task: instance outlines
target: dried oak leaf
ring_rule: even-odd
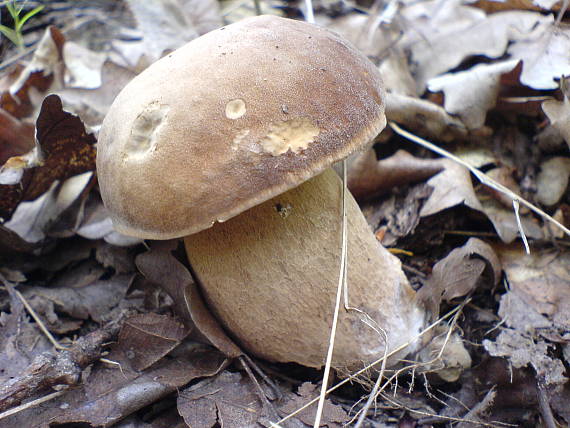
[[[483,345],[494,356],[508,357],[515,367],[533,366],[538,376],[548,384],[561,384],[566,382],[564,366],[560,360],[552,357],[549,350],[556,343],[567,344],[570,338],[570,252],[536,251],[527,256],[519,246],[508,246],[500,245],[495,247],[500,258],[509,283],[509,290],[501,299],[499,314],[508,328],[503,329],[495,341],[484,340]]]
[[[409,96],[393,93],[386,93],[386,114],[388,121],[393,121],[403,125],[417,134],[430,138],[442,141],[450,141],[458,139],[464,139],[467,134],[467,130],[464,124],[458,119],[451,116],[440,106],[429,101]]]
[[[448,113],[458,116],[469,130],[481,128],[485,122],[487,111],[493,108],[496,104],[502,75],[511,71],[517,66],[519,60],[510,60],[491,64],[481,64],[467,70],[435,77],[428,81],[428,89],[433,92],[443,91],[445,96],[444,107]]]
[[[414,157],[404,150],[399,150],[393,155],[385,159],[377,160],[373,149],[359,153],[349,159],[348,180],[348,186],[354,197],[360,200],[372,198],[389,191],[394,187],[422,181],[440,172],[443,167],[439,159],[423,159]]]
[[[141,371],[146,369],[158,361],[179,345],[184,338],[189,334],[189,330],[181,323],[170,316],[151,313],[144,313],[135,315],[127,319],[123,325],[119,334],[118,343],[113,352],[109,357],[110,360],[118,359],[129,362],[133,370]],[[121,358],[116,357],[119,352],[123,357]]]
[[[31,61],[24,69],[20,70],[18,77],[0,94],[0,108],[4,110],[14,117],[20,119],[31,115],[35,107],[31,99],[31,95],[32,89],[40,93],[44,93],[51,88],[54,81],[59,79],[62,73],[62,50],[65,39],[61,32],[55,26],[50,26],[46,30],[35,51]]]
[[[299,386],[296,394],[291,393],[283,399],[284,403],[279,406],[279,412],[283,417],[303,406],[309,401],[317,397],[319,393],[317,386],[309,382],[305,382]],[[345,424],[350,420],[344,409],[339,405],[333,404],[328,398],[325,402],[322,415],[321,426],[326,426],[330,428],[339,427],[345,426]],[[312,406],[297,414],[297,418],[310,427],[314,424],[316,413],[316,406]]]
[[[568,145],[569,150],[570,148],[570,101],[569,99],[570,85],[566,78],[561,81],[561,89],[564,97],[562,101],[552,100],[548,100],[542,103],[542,108],[549,120],[552,126],[564,139]]]
[[[3,109],[0,108],[0,165],[2,165],[10,158],[14,156],[18,156],[28,152],[34,147],[34,129],[33,125],[21,121],[15,118]]]
[[[198,36],[223,25],[217,2],[210,0],[201,0],[166,2],[159,0],[147,0],[143,2],[135,0],[128,0],[127,3],[135,18],[138,30],[142,33],[142,40],[125,42],[120,40],[113,42],[114,50],[120,54],[112,58],[114,62],[136,71],[140,71],[161,57],[165,51],[173,50]]]
[[[406,33],[402,41],[410,47],[414,74],[420,91],[424,88],[427,82],[434,77],[456,67],[468,57],[479,55],[495,58],[503,56],[510,41],[523,40],[528,37],[539,24],[552,21],[551,17],[542,16],[539,12],[515,11],[501,12],[487,16],[483,11],[456,3],[442,8],[437,2],[420,2],[407,7],[402,10],[403,15],[413,30]]]
[[[540,22],[526,38],[517,40],[509,47],[508,52],[512,57],[523,60],[523,68],[520,78],[521,84],[537,89],[556,89],[558,85],[557,79],[570,74],[570,57],[568,53],[570,46],[570,26],[563,23],[555,24],[553,15],[548,15],[546,20]]]
[[[0,170],[0,216],[6,221],[15,215],[16,211],[20,208],[18,219],[4,224],[7,228],[15,231],[28,242],[36,242],[43,239],[43,233],[48,223],[56,218],[80,196],[86,196],[85,187],[90,183],[95,167],[96,150],[94,137],[87,133],[84,126],[79,118],[62,110],[61,100],[55,95],[50,95],[44,99],[36,125],[36,133],[38,145],[34,151],[24,156],[10,158]],[[22,235],[22,230],[31,229],[28,239]],[[41,223],[40,227],[35,223]]]
[[[180,392],[177,401],[178,412],[182,415],[187,425],[194,428],[209,428],[218,424],[223,427],[232,428],[253,427],[258,426],[258,420],[267,418],[264,412],[255,387],[249,379],[241,374],[224,371],[213,380],[191,386]]]
[[[475,289],[487,269],[488,286],[490,287],[497,284],[501,276],[501,265],[498,257],[491,246],[476,238],[470,238],[464,246],[452,250],[446,257],[435,264],[431,275],[424,286],[418,292],[418,298],[429,303],[436,315],[439,311],[439,305],[442,300],[449,301],[455,298],[466,295]]]
[[[489,198],[483,198],[479,199],[474,189],[469,170],[463,166],[451,160],[443,159],[444,170],[430,179],[427,183],[434,189],[420,213],[421,217],[426,217],[460,204],[464,204],[470,208],[482,212],[489,219],[503,242],[512,242],[519,235],[519,230],[513,210],[504,207],[496,200]],[[521,216],[521,222],[527,237],[538,239],[542,238],[543,234],[541,229],[531,216]]]
[[[218,322],[207,308],[190,273],[186,267],[176,259],[172,253],[178,245],[177,239],[170,241],[157,241],[152,243],[150,251],[137,256],[135,263],[142,274],[150,281],[154,283],[170,295],[174,302],[176,312],[189,328],[196,327],[205,338],[228,357],[233,358],[240,356],[242,352],[239,348],[225,333]]]

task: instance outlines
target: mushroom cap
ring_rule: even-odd
[[[153,64],[130,82],[115,99],[103,123],[98,140],[97,169],[102,198],[118,232],[149,239],[167,239],[193,234],[232,217],[296,186],[369,143],[385,126],[383,85],[377,68],[352,45],[326,29],[302,22],[273,16],[259,16],[220,28],[192,41]]]

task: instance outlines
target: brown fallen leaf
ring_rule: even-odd
[[[62,79],[62,49],[65,39],[61,32],[55,26],[50,26],[46,30],[41,40],[38,45],[30,62],[24,68],[19,71],[18,75],[11,83],[8,89],[3,91],[0,95],[0,107],[9,113],[14,117],[20,119],[32,115],[35,106],[31,98],[34,90],[43,95],[49,88],[53,89],[54,85],[59,86]]]
[[[305,382],[299,386],[296,394],[290,393],[284,399],[285,402],[279,406],[279,411],[283,417],[303,406],[312,399],[318,397],[319,391],[318,386],[309,382]],[[328,399],[326,399],[323,409],[322,417],[320,426],[326,426],[330,428],[337,427],[339,428],[345,425],[349,420],[349,418],[345,411],[340,405],[334,404]],[[315,420],[316,410],[316,406],[311,406],[295,416],[308,426],[312,426]]]
[[[469,171],[464,167],[451,160],[446,159],[442,159],[441,162],[444,167],[443,171],[431,178],[427,183],[434,189],[431,195],[422,209],[421,216],[425,217],[436,213],[459,204],[464,204],[470,208],[481,211],[482,207],[474,191]]]
[[[137,23],[137,28],[142,34],[142,40],[134,42],[113,41],[114,48],[119,54],[112,57],[113,61],[134,71],[139,72],[160,58],[165,51],[173,50],[204,33],[223,25],[217,3],[211,0],[198,0],[179,2],[166,2],[159,0],[148,0],[144,2],[128,0],[127,3],[132,12]]]
[[[187,425],[194,428],[209,428],[218,424],[228,428],[238,428],[259,426],[258,421],[267,417],[264,412],[255,387],[249,379],[241,374],[224,371],[213,380],[204,383],[191,386],[180,392],[177,401],[178,412],[182,415]]]
[[[499,282],[501,275],[501,264],[492,247],[481,240],[476,238],[470,238],[464,246],[454,249],[444,258],[435,264],[431,275],[427,280],[424,286],[418,292],[418,299],[422,300],[432,308],[431,314],[439,314],[439,306],[442,300],[447,301],[466,295],[473,291],[482,280],[486,288],[490,288]]]
[[[33,149],[34,145],[34,128],[31,124],[20,121],[0,107],[0,165],[3,165],[9,158],[22,155]]]
[[[419,88],[423,89],[429,80],[456,67],[467,58],[477,55],[481,55],[491,58],[498,58],[504,55],[510,42],[525,39],[539,24],[552,22],[552,17],[544,16],[539,13],[524,11],[509,11],[486,15],[483,11],[458,3],[441,8],[438,4],[421,2],[402,9],[402,13],[412,27],[422,30],[407,33],[403,41],[411,46],[412,63],[416,66],[412,70]]]
[[[496,249],[506,274],[509,286],[508,292],[502,296],[498,315],[504,320],[505,326],[495,341],[486,340],[482,343],[491,355],[507,357],[515,367],[533,366],[538,376],[547,384],[560,385],[566,382],[564,364],[557,358],[553,358],[550,350],[558,343],[566,344],[570,339],[570,258],[569,252],[547,251],[535,251],[528,255],[518,246],[497,245]]]
[[[117,365],[106,367],[100,363],[94,365],[90,375],[81,385],[70,389],[61,396],[43,405],[25,410],[1,421],[6,426],[14,426],[48,428],[59,425],[78,426],[85,425],[107,427],[114,425],[129,415],[179,390],[194,379],[212,376],[219,372],[225,365],[225,358],[214,350],[195,347],[169,358],[163,358],[151,368],[141,372],[135,372],[128,369],[128,361],[116,361]]]
[[[92,177],[95,166],[96,149],[94,137],[86,132],[80,119],[62,110],[61,100],[55,95],[50,95],[44,100],[36,125],[36,134],[38,141],[38,147],[27,155],[10,158],[0,170],[0,216],[5,219],[4,227],[15,232],[27,242],[37,242],[43,239],[50,224],[64,212],[80,196],[87,197],[88,186],[93,184]]]
[[[111,355],[109,355],[109,359],[114,360],[127,361],[134,370],[141,371],[146,369],[158,361],[179,345],[184,338],[189,334],[189,330],[181,323],[175,319],[169,316],[152,313],[144,313],[132,316],[126,320],[119,334],[118,343]]]
[[[515,60],[510,60],[489,64],[481,64],[464,71],[442,75],[428,81],[428,89],[433,92],[443,91],[445,98],[444,107],[447,112],[460,118],[467,128],[471,130],[481,128],[485,122],[487,111],[491,109],[496,105],[497,97],[499,93],[501,76],[513,70],[517,65],[519,61]]]
[[[152,243],[150,251],[137,256],[135,262],[141,273],[150,281],[160,287],[170,295],[174,302],[176,312],[189,328],[196,327],[205,338],[228,357],[235,358],[243,354],[237,345],[225,334],[220,325],[207,308],[188,269],[174,257],[172,253],[178,246],[178,240],[158,241]]]
[[[365,152],[359,153],[349,159],[348,180],[348,187],[353,195],[360,200],[373,198],[381,194],[389,191],[396,186],[400,186],[424,180],[440,172],[443,168],[440,159],[422,159],[414,157],[404,150],[399,150],[393,155],[385,159],[377,160],[375,151],[371,149]]]
[[[465,138],[467,134],[467,130],[464,124],[458,119],[451,116],[440,106],[429,101],[409,96],[392,93],[386,93],[386,114],[388,121],[394,121],[404,126],[415,133],[427,138],[440,140],[445,142]]]
[[[558,85],[557,79],[570,74],[570,62],[568,58],[568,38],[570,34],[570,27],[564,23],[555,24],[553,15],[547,15],[547,19],[539,23],[527,37],[519,39],[509,46],[508,52],[511,57],[522,60],[523,66],[520,78],[521,84],[537,89],[556,89]]]

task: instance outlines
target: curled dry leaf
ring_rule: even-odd
[[[376,159],[375,151],[371,149],[365,152],[358,153],[349,159],[348,180],[348,186],[354,197],[360,200],[372,198],[388,191],[396,186],[400,186],[424,180],[436,174],[442,170],[441,159],[423,159],[414,157],[404,150],[400,150],[388,158],[380,160]]]
[[[395,93],[386,93],[386,114],[388,121],[394,121],[406,127],[416,133],[425,137],[435,139],[442,141],[451,141],[457,139],[464,139],[467,134],[467,130],[461,121],[451,116],[440,106],[425,100]]]
[[[178,245],[178,240],[169,241],[153,242],[150,251],[139,255],[135,261],[138,268],[147,279],[159,286],[170,295],[174,302],[176,312],[190,329],[195,326],[204,337],[228,357],[234,358],[242,354],[241,350],[227,336],[213,316],[208,310],[188,269],[174,257],[172,253]]]
[[[95,140],[93,136],[86,133],[85,128],[80,119],[64,111],[59,97],[51,95],[44,100],[36,125],[36,134],[38,141],[38,147],[27,155],[9,159],[0,171],[0,214],[5,220],[16,217],[5,223],[5,227],[18,233],[27,242],[37,242],[44,238],[46,230],[50,223],[69,207],[79,196],[88,194],[85,190],[91,180],[95,165]]]
[[[519,235],[519,228],[513,210],[505,207],[499,202],[488,197],[479,199],[474,190],[469,170],[449,159],[443,159],[444,170],[432,178],[427,182],[434,190],[421,210],[420,215],[426,217],[460,204],[464,204],[470,208],[481,212],[489,219],[503,242],[510,243]],[[541,239],[543,235],[541,228],[531,216],[521,216],[521,221],[525,233],[528,238]]]
[[[500,85],[501,75],[512,71],[518,63],[517,59],[491,64],[480,64],[468,70],[455,73],[446,74],[432,79],[428,81],[428,89],[433,92],[443,91],[445,96],[444,108],[448,113],[458,116],[469,130],[480,128],[484,125],[487,112],[496,105]]]
[[[473,209],[481,211],[482,207],[474,191],[469,171],[464,167],[449,159],[442,159],[443,171],[433,177],[427,182],[434,190],[423,207],[420,216],[425,217],[460,204],[464,204]]]
[[[541,163],[540,167],[540,171],[537,177],[537,192],[536,196],[538,201],[543,204],[550,206],[558,203],[563,196],[567,193],[570,175],[570,158],[564,157],[554,157]]]
[[[501,265],[498,257],[492,247],[479,239],[471,237],[465,245],[452,251],[443,259],[436,263],[431,275],[424,286],[418,292],[418,298],[430,305],[434,314],[439,313],[439,305],[442,300],[448,301],[452,299],[466,295],[473,291],[480,282],[485,272],[487,272],[487,289],[497,284],[501,276]]]
[[[52,320],[48,313],[44,313],[46,309],[55,315],[54,307],[59,312],[70,316],[76,319],[84,320],[90,318],[99,323],[110,321],[116,313],[116,309],[124,298],[128,288],[133,279],[133,275],[114,275],[111,279],[96,280],[83,287],[78,288],[64,287],[43,287],[37,286],[27,287],[22,294],[29,300],[32,307],[45,316],[49,328]]]

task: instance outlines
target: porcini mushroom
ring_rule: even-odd
[[[97,165],[101,194],[118,232],[155,240],[184,237],[188,258],[208,304],[228,332],[249,352],[269,360],[321,367],[325,360],[338,279],[341,223],[339,213],[342,182],[328,166],[365,147],[385,126],[383,86],[376,67],[347,41],[321,27],[273,16],[259,16],[215,30],[191,42],[150,66],[123,89],[110,108],[99,134]],[[411,342],[404,354],[418,347],[416,337],[425,323],[426,316],[400,267],[400,262],[377,242],[354,199],[348,194],[348,282],[350,303],[371,317],[366,324],[358,312],[342,312],[339,322],[333,362],[335,367],[354,368],[382,356],[386,345],[378,327],[387,332],[389,349]]]

